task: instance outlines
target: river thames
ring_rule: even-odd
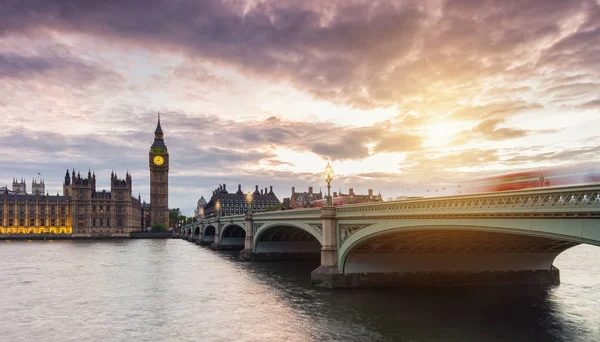
[[[600,247],[579,246],[565,252],[554,262],[561,272],[562,285],[543,289],[521,287],[450,288],[378,290],[330,290],[310,287],[310,271],[318,266],[314,263],[274,262],[245,263],[237,261],[235,253],[214,252],[181,240],[122,240],[112,241],[0,241],[0,310],[2,317],[0,340],[7,341],[381,341],[600,341]]]

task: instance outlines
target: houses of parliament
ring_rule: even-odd
[[[154,141],[149,151],[151,204],[142,203],[140,196],[133,198],[132,176],[127,172],[124,178],[120,178],[112,171],[110,181],[110,191],[96,189],[96,175],[90,171],[84,177],[78,172],[67,170],[64,178],[62,194],[50,195],[45,190],[45,185],[43,181],[32,180],[31,194],[27,192],[25,179],[13,179],[12,190],[7,187],[0,187],[0,235],[36,235],[49,234],[70,235],[74,237],[128,237],[130,233],[144,230],[152,224],[161,224],[168,228],[168,173],[169,161],[167,148],[164,140],[159,116]]]

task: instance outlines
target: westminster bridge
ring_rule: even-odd
[[[552,265],[556,256],[567,249],[580,244],[600,245],[600,184],[454,196],[331,207],[277,211],[221,217],[206,218],[186,229],[183,238],[201,245],[210,245],[211,249],[240,249],[240,260],[320,259],[321,264],[311,275],[313,284],[330,287],[382,286],[404,284],[444,285],[449,284],[507,284],[524,283],[559,284],[559,271]]]

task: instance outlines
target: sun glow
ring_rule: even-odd
[[[267,160],[263,160],[258,164],[247,165],[246,168],[254,171],[263,169],[269,169],[284,172],[307,173],[320,173],[328,161],[315,153],[307,151],[302,152],[286,148],[278,148],[272,151],[277,156]],[[384,173],[401,174],[398,164],[405,160],[405,154],[401,153],[377,153],[360,160],[335,160],[331,161],[337,175],[352,175],[368,173]]]
[[[442,122],[436,124],[425,126],[420,129],[421,134],[424,136],[425,140],[423,145],[428,147],[441,146],[446,146],[450,144],[459,132],[465,129],[465,125],[463,123],[455,122]]]

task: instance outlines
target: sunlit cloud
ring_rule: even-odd
[[[447,184],[493,174],[556,165],[574,165],[596,159],[600,119],[600,6],[597,1],[530,1],[525,4],[498,0],[480,4],[469,1],[271,1],[150,1],[126,4],[119,1],[81,2],[29,0],[2,6],[0,17],[0,116],[3,128],[0,138],[11,143],[0,151],[1,160],[20,160],[0,169],[0,184],[19,176],[31,177],[41,171],[57,191],[65,168],[93,169],[106,176],[113,169],[133,171],[135,189],[148,199],[147,149],[151,142],[157,112],[161,112],[171,159],[172,205],[189,209],[218,183],[273,183],[280,199],[288,195],[290,186],[317,186],[326,161],[333,163],[339,184],[363,191],[380,188],[386,197],[426,190],[426,184]]]

